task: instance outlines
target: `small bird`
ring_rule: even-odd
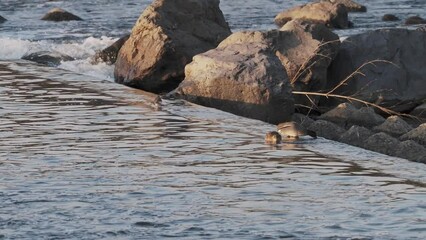
[[[282,138],[280,134],[279,133],[275,131],[270,131],[272,132],[268,132],[265,137],[265,143],[268,144],[277,144],[281,143]]]
[[[301,125],[300,124],[293,121],[289,122],[286,122],[278,124],[277,128],[279,133],[284,137],[289,138],[297,139],[301,136],[309,135],[310,136],[314,138],[317,138],[317,134],[313,131],[307,130]]]

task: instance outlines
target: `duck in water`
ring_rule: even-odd
[[[265,143],[268,144],[277,144],[281,143],[282,138],[280,134],[279,133],[275,131],[270,131],[272,132],[268,132],[265,137]]]
[[[298,123],[293,121],[289,122],[286,122],[278,124],[277,129],[278,129],[278,133],[283,137],[288,138],[297,139],[301,136],[309,135],[313,138],[317,138],[317,134],[313,131],[308,130]]]

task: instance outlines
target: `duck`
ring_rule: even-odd
[[[270,131],[272,132],[267,132],[266,136],[265,137],[265,143],[268,144],[277,144],[281,143],[282,139],[281,135],[278,132],[274,131]]]
[[[310,136],[316,140],[317,136],[316,132],[309,130],[305,129],[302,125],[298,123],[293,121],[288,121],[290,122],[284,122],[277,125],[277,130],[280,135],[285,138],[288,138],[297,139],[301,136],[306,136],[306,135]]]

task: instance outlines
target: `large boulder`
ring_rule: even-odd
[[[48,13],[42,17],[41,20],[49,21],[53,21],[57,22],[62,21],[79,21],[83,20],[79,17],[75,15],[60,8],[55,8],[51,10]]]
[[[409,25],[426,24],[426,19],[421,18],[423,17],[417,16],[410,16],[412,17],[408,17],[405,21],[405,24],[408,25]]]
[[[141,15],[133,29],[129,39],[125,43],[119,52],[116,63],[114,74],[116,82],[155,93],[166,92],[176,88],[184,78],[184,68],[191,60],[193,56],[216,47],[222,40],[231,34],[229,27],[219,7],[219,0],[155,0]]]
[[[280,30],[289,33],[287,37],[280,42],[276,43],[277,50],[277,55],[285,67],[291,83],[295,91],[315,92],[324,89],[327,83],[327,70],[332,61],[338,53],[340,42],[338,36],[322,24],[317,24],[305,21],[298,20],[294,20],[285,24]],[[307,98],[303,95],[298,95],[295,99],[298,104],[305,106],[311,105],[312,99],[316,105],[318,98],[314,97]]]
[[[223,41],[217,48],[195,56],[192,63],[188,64],[185,69],[185,79],[172,94],[202,105],[216,108],[242,116],[257,119],[275,124],[289,120],[294,111],[294,102],[289,81],[285,69],[279,59],[275,54],[276,49],[273,43],[284,39],[289,33],[277,31],[261,32],[253,31],[235,33]]]
[[[426,58],[424,57],[426,54],[426,32],[404,29],[382,29],[363,33],[349,37],[342,42],[339,52],[330,67],[329,72],[329,76],[328,89],[332,89],[353,73],[364,64],[366,64],[359,73],[355,74],[344,84],[333,92],[337,94],[354,96],[360,99],[379,104],[383,106],[389,107],[397,111],[408,111],[426,99]],[[334,105],[337,103],[329,100],[324,105]],[[378,62],[374,60],[382,60],[388,62]]]
[[[348,12],[366,12],[367,10],[367,8],[363,5],[360,4],[354,1],[350,0],[321,0],[324,2],[329,2],[335,5],[341,4],[345,6]]]
[[[111,45],[104,49],[96,53],[92,60],[92,64],[96,64],[100,62],[104,62],[110,65],[115,63],[117,58],[118,53],[121,48],[128,39],[129,39],[130,35],[129,34],[120,38]]]
[[[343,29],[349,27],[348,13],[346,7],[341,4],[334,4],[328,1],[324,1],[318,2],[309,3],[286,10],[278,14],[275,18],[275,22],[280,28],[289,21],[295,19],[302,19],[325,24],[330,27]]]
[[[30,53],[23,55],[22,59],[30,61],[49,66],[57,66],[61,64],[61,62],[70,61],[76,60],[74,58],[68,55],[55,51],[39,51],[37,52]]]

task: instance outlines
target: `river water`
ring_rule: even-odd
[[[406,161],[319,138],[315,140],[308,139],[271,146],[263,144],[264,133],[275,128],[271,125],[177,100],[163,100],[161,104],[154,104],[154,95],[113,83],[112,76],[113,66],[89,64],[90,55],[128,32],[148,1],[116,1],[108,0],[86,1],[22,1],[6,0],[0,2],[0,15],[10,20],[0,26],[0,239],[297,239],[426,239],[426,165]],[[221,7],[233,30],[273,28],[272,19],[279,10],[307,1],[258,1],[222,0]],[[370,9],[367,13],[350,15],[357,28],[337,32],[343,36],[378,27],[402,27],[397,23],[383,23],[377,20],[385,13],[393,13],[402,18],[408,15],[426,16],[426,1],[367,1],[359,1]],[[55,50],[77,57],[76,61],[64,63],[57,68],[46,67],[19,60],[24,54],[40,50]],[[60,6],[84,18],[85,22],[47,23],[37,20],[53,6]]]

